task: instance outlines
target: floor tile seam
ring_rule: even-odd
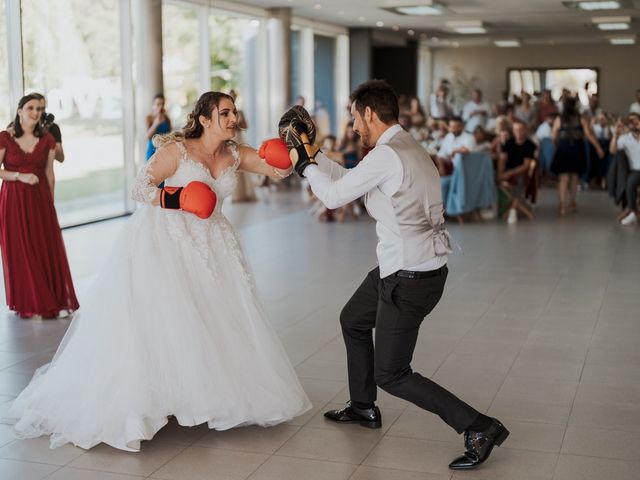
[[[335,341],[339,336],[339,334],[336,334],[335,336],[319,347],[307,356],[294,365],[294,368],[299,366],[303,363],[310,359],[310,358]],[[304,377],[299,377],[302,378],[306,378]]]
[[[485,310],[473,323],[457,341],[454,346],[451,350],[443,359],[432,374],[430,378],[435,377],[442,367],[455,351],[457,348],[467,336],[470,331],[477,326],[481,319],[485,317],[488,313],[490,309],[490,306],[494,304],[495,300],[494,298],[494,302],[490,303]],[[501,291],[501,292],[508,287],[505,285]]]
[[[381,467],[361,464],[357,467],[365,467],[370,468],[376,470],[389,470],[397,472],[401,472],[405,473],[410,470],[404,470],[397,468],[387,466]],[[429,472],[430,475],[439,475],[443,476],[448,475],[449,480],[451,480],[453,476],[453,472],[445,474],[437,474]],[[347,480],[353,480],[359,468],[356,469],[352,474]],[[427,473],[425,472],[418,472],[421,473]]]
[[[320,462],[325,462],[358,467],[363,464],[361,463],[358,464],[354,463],[342,462],[334,460],[320,459],[315,457],[301,456],[297,456],[289,454],[275,453],[270,457],[277,457],[294,459],[301,460],[310,460]],[[367,455],[368,457],[368,452]]]
[[[37,461],[24,459],[9,458],[5,457],[0,457],[0,460],[10,461],[11,462],[26,463],[31,464],[42,465],[54,467],[58,467],[62,468],[70,465],[68,464],[83,455],[81,454],[80,456],[76,457],[68,462],[64,464],[56,463],[49,463],[41,461]],[[17,441],[23,441],[22,439]],[[9,444],[5,445],[6,446]]]
[[[271,454],[267,454],[267,458],[262,462],[248,475],[244,477],[244,480],[250,480],[251,477],[264,465],[273,457],[273,453]]]
[[[611,460],[623,462],[637,465],[638,469],[640,469],[640,460],[618,459],[620,458],[603,457],[591,455],[581,455],[569,453],[560,453],[559,456],[572,457],[576,457],[580,458],[584,457],[593,459],[606,460]]]
[[[287,325],[284,329],[280,330],[277,330],[277,334],[284,333],[289,329],[294,327],[298,325],[302,322],[306,320],[311,316],[316,313],[320,310],[327,306],[327,304],[325,304],[317,307],[310,312],[305,315],[299,320],[291,325]]]
[[[529,338],[532,336],[533,330],[538,323],[539,325],[542,315],[542,314],[549,304],[553,295],[557,291],[564,274],[564,273],[555,277],[555,285],[551,294],[548,296],[547,301],[541,311],[536,315],[537,321],[533,324],[532,328],[527,335],[526,339],[522,343],[518,352],[515,356],[501,384],[494,395],[487,409],[487,413],[490,410],[499,394],[505,384],[507,379],[511,373],[516,362],[520,356]]]
[[[59,468],[52,472],[46,475],[42,480],[45,480],[50,478],[56,473],[65,468],[67,466],[60,466]]]
[[[578,380],[578,387],[577,387],[570,406],[569,415],[567,416],[566,425],[561,444],[561,452],[565,443],[567,430],[573,413],[578,391],[582,382],[584,371],[587,364],[586,359],[588,358],[591,345],[597,327],[604,302],[604,293],[608,288],[611,277],[611,265],[606,283],[603,290],[600,305],[596,319],[592,328],[591,334],[587,345],[587,349]]]
[[[183,447],[172,456],[150,473],[148,476],[152,476],[165,466],[170,462],[176,458],[189,448],[191,447],[189,446],[181,446]]]

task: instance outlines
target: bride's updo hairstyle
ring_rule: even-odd
[[[197,101],[191,113],[187,114],[187,122],[181,131],[172,132],[164,135],[155,135],[152,140],[153,145],[158,148],[171,143],[182,141],[185,139],[193,139],[201,137],[204,131],[204,127],[200,122],[199,117],[203,116],[208,119],[211,119],[211,114],[214,108],[218,107],[222,99],[227,99],[234,103],[234,99],[230,95],[220,92],[209,91],[201,95]]]

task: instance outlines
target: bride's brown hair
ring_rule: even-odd
[[[204,128],[199,119],[200,115],[210,120],[213,109],[218,107],[222,99],[227,99],[234,103],[234,99],[226,93],[209,91],[201,95],[197,101],[191,113],[188,114],[186,124],[181,131],[177,131],[162,135],[155,135],[152,140],[154,146],[158,148],[171,143],[182,141],[186,139],[198,138],[202,136]]]

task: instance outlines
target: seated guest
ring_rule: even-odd
[[[534,217],[523,199],[530,169],[536,156],[536,145],[527,138],[527,127],[524,122],[517,120],[513,123],[513,137],[506,141],[499,157],[497,176],[501,189],[506,193],[510,201],[507,220],[511,224],[517,222],[517,211],[520,211],[531,220]]]
[[[475,147],[473,148],[473,152],[483,152],[490,153],[492,146],[487,133],[482,126],[479,125],[474,129],[473,134],[475,142]]]
[[[627,155],[629,162],[629,174],[627,178],[626,191],[626,198],[628,205],[628,209],[619,222],[624,225],[638,224],[638,214],[637,191],[640,186],[640,114],[629,114],[628,119],[628,131],[625,132],[624,124],[620,121],[616,124],[616,128],[610,143],[610,153],[613,155],[617,154],[619,150],[623,150]]]
[[[552,129],[553,123],[557,114],[555,113],[548,113],[545,118],[543,122],[539,125],[535,133],[535,138],[538,143],[541,143],[543,139],[551,138]]]
[[[451,175],[453,168],[452,160],[455,155],[459,153],[465,154],[471,152],[475,147],[475,141],[473,135],[464,131],[464,123],[460,117],[452,117],[449,121],[449,132],[444,138],[436,157],[436,165],[441,176]]]

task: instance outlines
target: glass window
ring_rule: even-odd
[[[60,222],[64,226],[125,213],[124,168],[122,129],[120,34],[118,2],[96,2],[91,5],[91,15],[86,14],[86,0],[67,0],[68,8],[60,8],[59,3],[46,0],[22,0],[22,16],[24,79],[26,92],[39,92],[47,97],[49,112],[55,115],[55,122],[60,126],[66,159],[63,164],[56,163],[56,205]]]
[[[583,68],[572,68],[568,69],[534,69],[536,70],[513,69],[508,71],[509,85],[509,91],[511,95],[520,95],[521,91],[524,90],[531,94],[547,89],[551,91],[552,98],[557,101],[561,96],[564,89],[577,93],[581,103],[586,107],[588,104],[589,96],[597,93],[598,89],[598,71],[595,69]]]
[[[318,35],[314,35],[314,46],[315,50],[314,55],[314,66],[315,106],[310,106],[307,108],[313,108],[314,116],[321,136],[325,136],[332,133],[336,135],[335,107],[335,38]]]
[[[163,66],[164,93],[167,103],[166,108],[175,128],[180,128],[185,124],[187,115],[192,109],[202,90],[199,77],[200,67],[200,52],[198,12],[197,8],[182,4],[164,2],[162,6]]]
[[[214,10],[209,17],[211,68],[211,90],[229,93],[232,89],[236,95],[236,106],[242,113],[245,123],[245,131],[241,133],[239,140],[254,145],[258,144],[257,133],[257,93],[260,79],[258,72],[258,40],[260,24],[259,20]]]
[[[5,2],[0,0],[0,65],[6,66],[0,70],[0,131],[4,129],[8,123],[12,120],[12,116],[13,106],[10,106],[8,68],[8,64],[7,37],[5,14]]]
[[[301,35],[299,30],[291,30],[291,94],[290,103],[294,104],[300,94],[300,59],[301,53],[300,49]]]

